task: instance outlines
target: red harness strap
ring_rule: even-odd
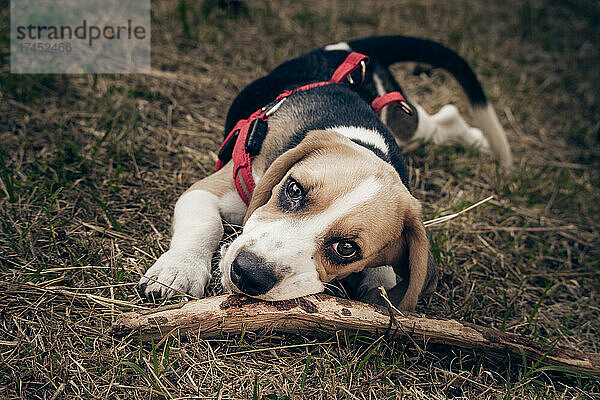
[[[257,152],[249,142],[253,135],[254,130],[267,129],[266,122],[271,112],[286,98],[296,92],[308,90],[313,88],[341,82],[359,67],[363,67],[361,82],[364,77],[365,67],[369,60],[368,56],[353,51],[334,72],[330,80],[308,84],[292,90],[286,90],[277,96],[275,105],[269,108],[265,107],[256,111],[247,118],[240,120],[228,134],[219,151],[219,159],[216,165],[216,170],[221,169],[229,159],[229,153],[233,162],[233,176],[236,188],[242,200],[248,206],[256,184],[252,175],[252,159],[257,155],[252,152]],[[383,108],[391,103],[398,103],[409,116],[412,112],[404,97],[398,92],[391,92],[374,99],[371,105],[378,115]]]
[[[220,149],[219,154],[231,147],[231,141],[235,140],[231,154],[231,158],[233,161],[233,175],[236,188],[242,200],[247,206],[254,190],[255,184],[252,174],[251,162],[255,155],[251,154],[247,151],[247,142],[249,133],[251,128],[255,128],[260,124],[259,120],[267,121],[269,110],[263,108],[256,111],[246,119],[240,120],[227,136]],[[305,85],[290,91],[285,91],[276,97],[276,101],[280,101],[296,92],[306,90],[317,87],[341,82],[351,73],[362,65],[368,63],[368,57],[360,53],[352,52],[347,57],[343,63],[336,69],[329,81],[318,82]],[[221,169],[225,163],[222,159],[218,159],[216,166],[216,170]]]
[[[360,64],[369,62],[368,56],[355,52],[351,52],[344,61],[334,72],[331,79],[328,81],[316,82],[302,86],[290,91],[286,90],[276,97],[276,101],[280,100],[289,96],[294,93],[311,89],[317,87],[341,82],[349,75],[362,65]]]
[[[255,184],[252,174],[251,162],[253,157],[246,149],[247,137],[253,122],[258,119],[264,119],[264,115],[261,115],[263,110],[258,110],[247,119],[239,121],[232,131],[240,130],[232,153],[232,157],[234,164],[233,175],[236,188],[240,196],[247,206],[254,190]]]
[[[341,65],[336,69],[331,78],[330,83],[339,83],[343,81],[346,77],[360,66],[363,61],[366,64],[369,60],[368,56],[362,54],[357,52],[351,52],[347,57]]]
[[[377,97],[372,101],[371,105],[374,110],[377,114],[380,114],[384,107],[392,103],[397,103],[403,110],[405,112],[410,115],[412,114],[412,111],[406,100],[402,94],[397,91],[393,91]]]

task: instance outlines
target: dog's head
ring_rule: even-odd
[[[408,280],[408,286],[399,307],[406,310],[413,310],[426,280],[429,249],[428,241],[421,219],[420,205],[403,184],[396,170],[367,149],[356,144],[340,134],[322,131],[313,131],[297,146],[278,157],[267,170],[257,185],[247,211],[243,231],[230,245],[222,248],[221,268],[223,285],[231,290],[266,300],[285,300],[323,291],[324,283],[370,267],[392,265],[398,274]]]

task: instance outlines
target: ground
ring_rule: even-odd
[[[433,38],[453,48],[472,64],[507,131],[516,161],[514,171],[503,170],[489,157],[467,149],[426,145],[407,155],[415,197],[422,200],[426,219],[461,209],[491,194],[494,200],[450,222],[429,229],[431,244],[442,273],[437,293],[417,310],[426,314],[456,318],[587,352],[600,352],[600,219],[600,102],[600,8],[595,0],[473,1],[247,1],[247,7],[222,9],[216,0],[153,1],[152,30],[152,75],[9,75],[9,14],[4,0],[0,17],[0,399],[100,398],[104,399],[149,398],[273,399],[298,398],[374,399],[378,398],[585,399],[600,396],[599,381],[569,373],[546,370],[526,359],[490,359],[481,353],[429,345],[421,352],[413,344],[346,333],[318,338],[268,333],[210,340],[181,335],[162,343],[141,344],[136,335],[116,340],[107,333],[111,323],[121,312],[148,305],[133,289],[140,276],[168,246],[171,216],[176,199],[191,183],[212,172],[228,105],[243,86],[289,58],[326,43],[370,35],[403,34]],[[432,112],[451,102],[467,113],[464,95],[447,73],[400,64],[393,69],[409,95]],[[221,293],[216,279],[208,294]]]

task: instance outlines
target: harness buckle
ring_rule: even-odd
[[[354,71],[353,71],[347,75],[347,78],[350,84],[357,87],[361,85],[364,82],[366,74],[366,64],[365,60],[361,60],[360,63],[360,80],[356,81],[353,77],[353,75],[358,69]]]
[[[412,116],[413,112],[409,104],[404,100],[401,100],[397,102],[400,107],[407,115]]]

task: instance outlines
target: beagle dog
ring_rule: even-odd
[[[224,289],[265,300],[284,300],[322,292],[327,282],[341,280],[352,298],[378,303],[377,287],[384,285],[392,302],[401,310],[415,310],[419,297],[435,290],[437,273],[422,219],[420,203],[409,190],[407,168],[400,148],[409,149],[418,142],[429,141],[440,144],[452,142],[493,152],[504,166],[511,166],[511,155],[506,136],[476,77],[466,62],[451,50],[434,41],[402,36],[384,36],[332,44],[305,54],[278,67],[269,74],[246,87],[233,102],[227,117],[225,150],[218,171],[194,184],[180,197],[175,206],[172,238],[169,250],[161,256],[139,281],[140,291],[149,298],[165,297],[183,293],[202,298],[210,278],[211,260],[222,240],[224,223],[243,225],[243,231],[232,241],[221,246],[219,266]],[[409,103],[388,69],[388,65],[403,61],[415,61],[446,69],[457,79],[468,96],[475,119],[481,130],[467,125],[454,106],[448,105],[432,116],[415,102]],[[240,128],[247,136],[241,147],[251,168],[243,181],[238,178],[240,164],[230,146],[241,146]],[[356,53],[364,57],[340,78],[339,71]],[[389,92],[397,94],[382,109],[374,105]]]

